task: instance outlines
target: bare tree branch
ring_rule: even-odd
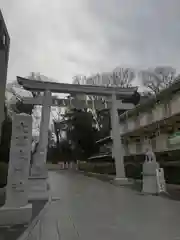
[[[153,69],[149,69],[141,71],[140,72],[140,76],[142,80],[143,85],[153,93],[156,94],[160,92],[162,90],[168,87],[173,83],[175,79],[175,75],[176,71],[174,68],[170,67],[157,67]]]
[[[131,85],[133,80],[134,80],[135,76],[135,71],[133,69],[129,68],[116,67],[113,71],[113,85],[126,88],[133,86]]]

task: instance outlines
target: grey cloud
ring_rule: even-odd
[[[143,62],[148,65],[153,63],[160,64],[162,60],[164,63],[164,55],[168,63],[168,55],[177,53],[177,45],[180,35],[178,30],[179,26],[180,15],[178,10],[180,5],[180,1],[122,1],[124,2],[116,0],[112,5],[108,0],[108,7],[106,6],[97,7],[94,0],[93,11],[97,11],[96,16],[100,21],[110,28],[112,25],[115,30],[113,34],[108,34],[113,31],[105,31],[104,33],[109,44],[109,51],[116,55],[116,52],[119,56],[123,48],[133,56],[138,64],[142,64]]]
[[[78,74],[83,74],[87,75],[103,71],[109,71],[119,65],[126,64],[140,68],[161,65],[170,65],[176,68],[180,71],[179,49],[180,35],[180,11],[180,4],[179,0],[112,0],[105,0],[101,1],[93,0],[54,0],[53,2],[48,0],[33,0],[29,1],[21,0],[15,2],[10,0],[1,0],[5,17],[11,37],[11,47],[8,79],[12,80],[18,75],[26,76],[30,71],[37,71],[61,81],[71,82],[73,75]]]

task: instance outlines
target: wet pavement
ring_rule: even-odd
[[[179,226],[180,218],[180,202],[156,196],[142,196],[137,192],[127,188],[120,187],[116,187],[107,182],[104,182],[97,179],[78,174],[58,171],[49,173],[52,195],[55,197],[44,216],[35,227],[27,239],[30,240],[41,239],[46,240],[50,239],[55,240],[74,240],[78,239],[89,240],[114,240],[118,239],[127,240],[169,240],[180,239],[180,230]]]

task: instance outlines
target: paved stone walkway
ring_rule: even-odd
[[[32,231],[27,240],[74,240],[78,239],[87,240],[134,240],[176,240],[180,239],[180,202],[154,196],[143,196],[130,189],[120,187],[116,187],[106,182],[84,176],[80,174],[76,174],[64,172],[50,172],[49,174],[53,197],[59,197],[61,200],[53,201],[43,218]]]

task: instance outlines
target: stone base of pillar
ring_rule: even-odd
[[[6,207],[4,204],[4,206],[0,208],[0,226],[11,226],[19,224],[27,224],[31,221],[32,215],[32,204],[28,204],[22,207]]]
[[[123,186],[132,185],[133,183],[133,181],[132,181],[127,178],[114,178],[116,179],[112,180],[113,184],[119,186]]]
[[[41,166],[34,166],[31,168],[30,177],[31,178],[38,178],[36,179],[41,178],[45,178],[43,179],[48,178],[48,171],[45,165],[44,167]]]
[[[29,180],[29,194],[28,199],[29,201],[38,200],[46,200],[48,201],[50,197],[50,189],[48,181],[48,178],[38,178],[30,177]]]
[[[142,193],[145,194],[154,194],[154,195],[158,194],[158,189],[156,175],[152,176],[144,176],[143,178]]]

